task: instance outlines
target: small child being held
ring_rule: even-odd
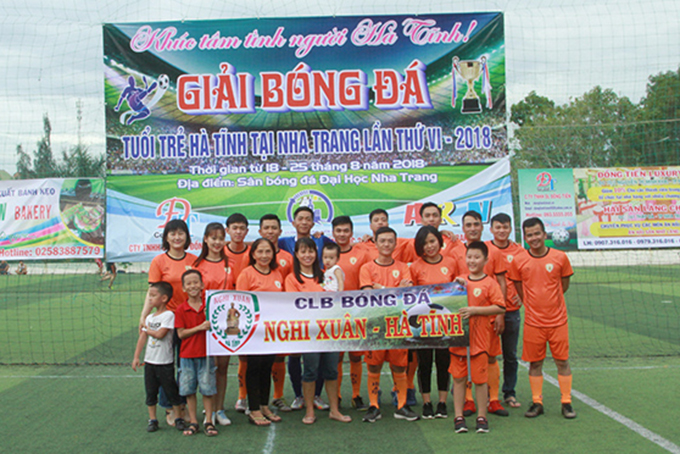
[[[146,395],[146,403],[148,407],[149,417],[147,432],[156,432],[159,428],[156,412],[159,388],[163,388],[174,410],[174,415],[180,415],[182,411],[178,387],[175,380],[173,350],[173,332],[175,321],[174,313],[166,308],[167,302],[172,298],[173,290],[171,284],[162,281],[150,285],[148,294],[149,304],[157,310],[146,317],[144,326],[140,333],[131,366],[135,372],[140,365],[140,356],[145,343],[146,347],[144,359],[144,376]],[[185,430],[185,421],[179,417],[175,422],[175,427],[179,430]]]
[[[478,413],[475,430],[479,433],[489,432],[488,422],[486,418],[488,399],[488,355],[493,328],[489,317],[505,313],[505,301],[497,279],[484,274],[484,267],[488,260],[488,247],[484,243],[478,241],[467,244],[466,263],[470,275],[463,277],[457,277],[455,281],[467,287],[468,306],[462,307],[459,311],[463,319],[469,319],[469,350],[464,347],[450,347],[451,358],[450,371],[454,380],[454,389],[455,429],[456,433],[463,433],[468,431],[463,412],[468,374],[475,385]]]
[[[324,291],[344,291],[344,286],[345,274],[339,265],[337,264],[340,258],[340,247],[335,243],[328,243],[323,245],[322,254],[322,259],[325,271],[324,276]]]
[[[205,309],[205,304],[202,297],[204,286],[200,270],[190,269],[183,273],[182,278],[183,291],[188,295],[188,300],[180,305],[175,312],[175,327],[182,342],[180,346],[180,377],[179,381],[180,395],[186,397],[190,418],[190,422],[183,434],[189,436],[198,433],[197,403],[196,392],[198,387],[203,397],[203,406],[208,419],[204,423],[204,433],[208,436],[214,436],[218,433],[209,415],[213,414],[213,397],[216,393],[215,361],[213,357],[208,357],[206,351],[206,333],[210,328],[210,322],[206,320]]]

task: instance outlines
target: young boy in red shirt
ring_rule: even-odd
[[[468,374],[468,367],[472,383],[474,383],[478,412],[476,427],[477,433],[485,433],[489,431],[488,422],[486,418],[488,399],[488,356],[492,327],[488,317],[504,313],[505,309],[505,301],[499,285],[496,279],[484,273],[484,267],[488,260],[488,248],[484,243],[477,241],[467,244],[466,263],[469,275],[455,279],[467,288],[468,306],[461,308],[459,312],[463,318],[469,320],[469,367],[468,363],[468,349],[461,347],[450,348],[451,356],[450,371],[454,380],[455,433],[463,433],[468,431],[463,411]]]
[[[210,323],[206,318],[205,311],[206,307],[202,297],[204,287],[201,274],[198,270],[192,269],[185,272],[182,276],[183,291],[188,295],[188,300],[179,306],[175,312],[175,326],[178,336],[182,341],[180,348],[180,372],[179,383],[180,395],[186,396],[190,419],[190,423],[183,434],[189,436],[196,434],[198,429],[196,389],[199,389],[203,397],[203,405],[206,415],[212,415],[213,409],[213,397],[216,393],[215,361],[213,357],[208,357],[206,350],[206,333],[210,328]],[[204,423],[204,433],[208,436],[214,436],[218,433],[210,417]]]

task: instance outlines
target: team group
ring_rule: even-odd
[[[525,416],[531,418],[544,414],[542,367],[548,344],[557,367],[563,417],[569,419],[577,417],[571,405],[571,379],[567,315],[564,296],[573,272],[567,254],[546,246],[547,233],[540,218],[528,218],[521,224],[528,251],[509,239],[512,228],[510,216],[500,212],[489,222],[493,239],[482,243],[482,215],[472,210],[462,215],[463,240],[439,228],[442,223],[441,207],[429,201],[420,207],[421,226],[414,239],[398,238],[383,208],[369,214],[371,234],[355,242],[352,221],[348,216],[337,216],[332,222],[333,240],[312,232],[314,221],[312,209],[301,207],[294,212],[295,237],[281,237],[280,219],[271,213],[260,218],[259,238],[251,244],[245,243],[249,223],[243,214],[232,214],[224,225],[213,222],[206,227],[199,257],[185,251],[191,243],[188,227],[183,220],[170,220],[163,230],[162,247],[165,252],[153,259],[149,271],[150,285],[140,319],[140,333],[132,365],[136,371],[145,345],[144,370],[150,433],[159,429],[155,405],[166,407],[166,421],[188,436],[199,432],[196,391],[201,392],[205,414],[202,431],[210,437],[218,434],[215,424],[231,425],[224,406],[230,356],[207,357],[205,331],[211,329],[205,315],[205,290],[231,289],[264,292],[314,292],[390,288],[458,282],[467,287],[468,306],[460,309],[461,316],[469,320],[470,348],[406,349],[348,352],[352,393],[351,406],[365,412],[363,422],[380,420],[380,372],[385,361],[390,365],[394,386],[391,392],[395,418],[410,421],[447,417],[447,397],[452,376],[456,433],[468,432],[465,417],[477,413],[476,432],[489,432],[487,413],[509,416],[500,401],[500,368],[496,357],[503,356],[503,402],[513,408],[521,407],[515,392],[518,368],[517,351],[521,320],[519,308],[525,306],[522,358],[528,362],[532,402]],[[303,424],[316,422],[315,409],[328,410],[330,419],[350,423],[351,417],[340,412],[343,354],[335,352],[282,355],[244,355],[239,357],[237,411],[245,412],[250,423],[263,427],[281,421],[280,412],[304,409]],[[287,360],[288,373],[295,397],[290,406],[283,396]],[[363,361],[367,366],[368,406],[360,396]],[[410,407],[416,404],[415,379],[417,375],[423,402],[421,415]],[[436,408],[431,394],[432,363],[436,364]],[[328,398],[328,405],[320,397],[324,385]],[[273,400],[269,402],[272,380],[274,384]],[[180,372],[175,377],[174,364]]]

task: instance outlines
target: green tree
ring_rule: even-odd
[[[643,135],[642,146],[642,152],[647,158],[648,165],[680,165],[680,67],[675,71],[670,71],[650,77],[647,86],[646,95],[640,103],[642,113],[641,117],[643,121],[642,128]]]
[[[17,145],[17,174],[20,179],[43,178],[88,177],[105,177],[105,160],[104,156],[95,157],[91,156],[87,147],[78,145],[62,152],[61,162],[57,163],[53,155],[51,143],[51,125],[47,113],[43,117],[43,136],[37,143],[37,148],[33,153],[33,158],[25,151],[21,145]]]

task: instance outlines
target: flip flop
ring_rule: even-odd
[[[342,415],[338,418],[339,417],[330,416],[329,414],[329,419],[345,423],[348,423],[352,421],[352,418],[348,415]]]
[[[518,402],[514,396],[507,397],[504,401],[507,405],[513,408],[517,408],[521,407],[521,403]]]
[[[264,413],[263,411],[263,414],[264,418],[265,418],[271,422],[276,423],[283,421],[281,420],[283,419],[279,416],[273,413]]]
[[[268,419],[263,416],[261,417],[255,417],[251,415],[248,415],[248,419],[249,423],[250,423],[257,426],[268,426],[272,423]]]
[[[305,416],[302,420],[303,424],[310,425],[315,423],[316,422],[316,418],[315,416],[311,417]]]

